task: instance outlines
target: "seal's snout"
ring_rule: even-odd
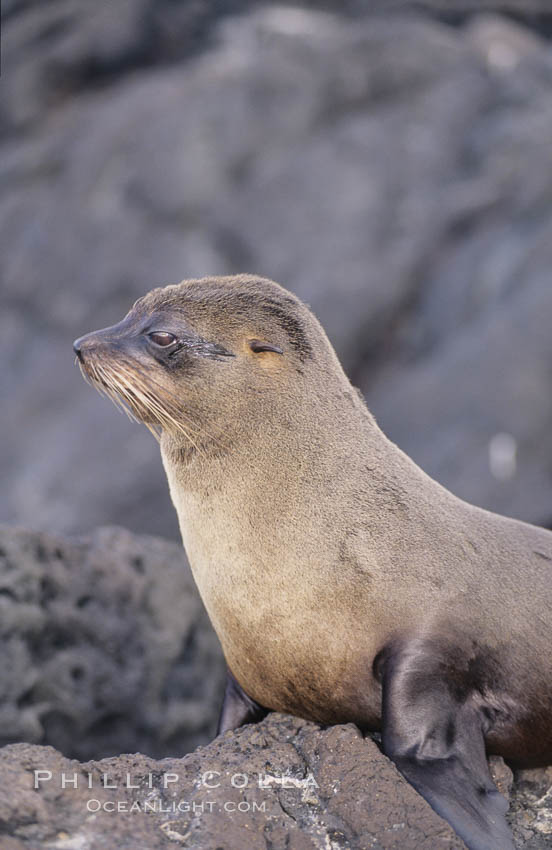
[[[118,324],[90,332],[80,337],[73,342],[73,349],[79,360],[82,362],[90,355],[96,358],[100,356],[103,358],[125,347],[128,340],[129,331],[132,331],[132,324],[127,317]]]
[[[94,338],[96,337],[96,333],[92,332],[76,339],[73,343],[73,349],[78,358],[82,361],[87,350],[91,350],[94,346]]]
[[[113,342],[111,334],[111,327],[103,330],[91,332],[80,337],[73,342],[73,349],[79,360],[84,361],[87,354],[97,353]]]

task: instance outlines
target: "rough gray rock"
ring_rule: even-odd
[[[25,741],[51,744],[67,755],[83,759],[137,750],[159,757],[180,755],[212,738],[223,691],[225,669],[219,645],[200,601],[181,546],[154,538],[134,536],[118,528],[99,529],[87,539],[66,540],[56,536],[0,527],[0,638],[3,659],[0,668],[0,742]]]
[[[140,755],[128,755],[83,764],[65,759],[51,748],[15,744],[0,750],[0,837],[9,836],[5,850],[41,850],[45,848],[92,850],[150,850],[180,846],[196,850],[269,850],[365,850],[423,850],[463,848],[464,844],[403,779],[370,739],[364,740],[353,725],[324,729],[289,716],[272,714],[261,723],[232,732],[180,760],[168,759],[158,762]],[[51,771],[38,775],[45,780],[34,790],[34,770]],[[78,785],[61,788],[63,773],[69,781],[76,775]],[[115,802],[125,808],[116,813],[103,810]],[[88,774],[92,774],[92,789],[87,788]],[[108,791],[102,783],[118,786]],[[145,803],[150,803],[150,812],[144,813]]]
[[[68,760],[52,748],[17,744],[0,749],[0,840],[3,850],[76,850],[153,850],[181,845],[194,850],[261,850],[369,850],[433,850],[464,847],[463,843],[402,777],[368,737],[365,741],[353,725],[324,728],[290,716],[271,714],[262,723],[229,733],[181,759],[169,758],[159,761],[137,754],[84,763]],[[521,771],[511,792],[510,817],[518,850],[548,850],[552,815],[552,777],[549,771]],[[495,771],[508,781],[500,789],[508,794],[511,774],[495,759]]]
[[[178,533],[155,443],[144,429],[130,425],[85,385],[72,365],[71,340],[79,334],[119,320],[135,298],[156,284],[204,274],[250,271],[276,278],[311,303],[381,424],[413,457],[453,491],[488,508],[543,523],[552,517],[550,348],[544,320],[552,307],[552,288],[548,286],[552,237],[552,59],[548,41],[507,17],[472,14],[474,9],[520,9],[517,3],[453,4],[468,11],[454,27],[430,19],[431,6],[441,15],[442,3],[391,4],[394,11],[353,20],[324,11],[273,5],[217,20],[210,4],[161,3],[155,24],[152,2],[125,0],[112,27],[113,4],[94,5],[67,0],[54,4],[11,2],[5,24],[2,85],[8,90],[1,163],[0,250],[3,296],[0,343],[6,421],[0,459],[3,483],[0,510],[8,522],[74,534],[108,522],[177,538]],[[517,465],[488,463],[489,442],[502,432],[517,449]],[[180,28],[166,11],[186,7]],[[174,34],[183,52],[167,50],[168,64],[161,59]],[[191,49],[196,25],[203,51]],[[543,11],[537,2],[527,12]]]
[[[552,767],[529,770],[518,771],[515,777],[515,791],[512,795],[511,799],[510,820],[518,846],[528,850],[540,850],[552,846]]]

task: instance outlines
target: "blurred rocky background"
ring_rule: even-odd
[[[130,423],[85,384],[73,364],[71,341],[82,333],[118,321],[137,297],[155,285],[208,274],[252,272],[277,279],[311,304],[384,430],[433,476],[462,497],[493,510],[547,525],[552,523],[552,7],[548,0],[474,1],[270,3],[204,0],[3,0],[0,93],[0,212],[2,415],[0,518],[14,525],[73,534],[111,523],[176,539],[178,534],[156,445],[146,429]]]

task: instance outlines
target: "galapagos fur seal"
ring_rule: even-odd
[[[362,730],[381,730],[383,749],[404,775],[473,850],[507,850],[514,847],[504,816],[507,804],[490,779],[485,753],[500,754],[516,766],[552,763],[552,532],[465,504],[429,477],[381,432],[357,391],[351,386],[319,322],[300,300],[272,281],[246,275],[195,280],[155,289],[137,301],[121,323],[78,339],[74,345],[83,375],[156,433],[188,557],[201,594],[224,651],[229,672],[219,731],[261,718],[270,710],[285,711],[326,724],[354,721]]]

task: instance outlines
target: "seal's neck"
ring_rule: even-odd
[[[200,503],[207,509],[216,504],[232,515],[237,512],[243,517],[249,516],[251,529],[260,533],[266,523],[279,524],[285,523],[291,505],[300,506],[303,520],[309,522],[322,511],[329,516],[336,499],[353,503],[355,499],[376,500],[386,504],[395,500],[402,504],[411,498],[416,499],[419,491],[419,476],[426,477],[380,430],[357,392],[348,384],[336,391],[273,410],[241,422],[238,429],[220,435],[220,439],[193,451],[179,438],[164,433],[160,444],[172,498],[182,527],[189,522],[190,505]]]

